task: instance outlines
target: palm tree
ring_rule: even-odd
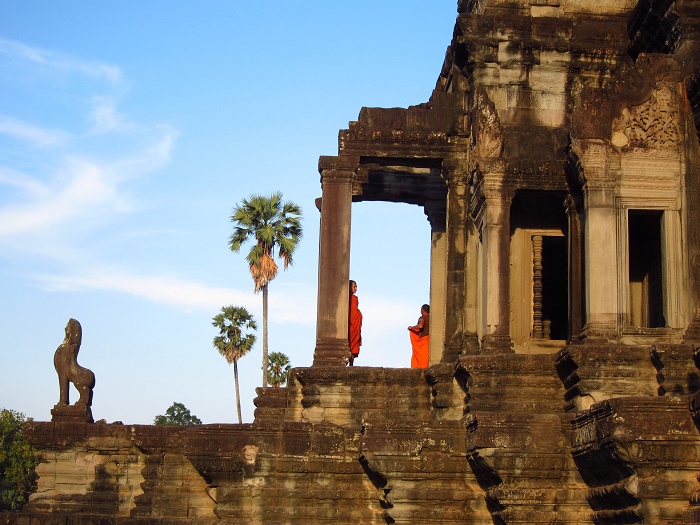
[[[243,200],[241,204],[233,209],[231,220],[235,225],[230,240],[229,247],[234,252],[238,252],[244,242],[251,238],[254,244],[246,258],[253,281],[255,294],[262,290],[263,312],[263,350],[262,365],[263,377],[262,386],[267,388],[268,334],[267,326],[268,298],[268,283],[275,278],[278,272],[278,267],[274,260],[275,254],[283,260],[285,271],[292,262],[292,256],[302,236],[301,218],[302,214],[300,207],[292,202],[283,202],[281,193],[277,192],[269,196],[255,195]]]
[[[231,306],[226,306],[213,318],[212,325],[219,328],[220,334],[213,339],[213,344],[229,364],[233,363],[238,422],[242,423],[237,364],[238,360],[250,351],[256,339],[254,333],[244,333],[244,329],[249,330],[257,330],[256,322],[251,314],[243,307]]]
[[[268,370],[268,378],[272,386],[279,387],[287,383],[290,369],[290,360],[286,354],[279,352],[271,352],[269,355]]]

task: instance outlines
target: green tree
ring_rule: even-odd
[[[199,425],[203,423],[199,418],[191,414],[189,409],[186,408],[184,404],[175,402],[166,410],[165,415],[157,415],[154,420],[154,425],[163,426],[182,426]]]
[[[24,438],[22,434],[22,424],[32,419],[26,419],[24,414],[3,408],[0,412],[0,511],[20,511],[31,493],[36,490],[36,477],[35,468],[39,462],[35,451]]]
[[[286,354],[279,352],[272,352],[269,354],[268,369],[268,378],[271,385],[275,387],[283,386],[287,383],[290,369],[290,360]]]
[[[237,361],[249,352],[256,340],[255,334],[243,330],[256,330],[257,326],[253,317],[244,307],[228,306],[222,308],[221,312],[213,318],[212,325],[219,329],[219,335],[213,338],[213,344],[229,364],[233,364],[238,423],[242,423]]]
[[[239,252],[241,245],[251,238],[253,245],[246,257],[256,293],[262,290],[263,312],[263,327],[262,331],[263,345],[262,369],[263,375],[262,386],[267,387],[268,337],[267,325],[268,315],[268,284],[278,274],[278,267],[274,260],[275,254],[283,260],[285,271],[292,262],[293,254],[302,236],[301,216],[301,208],[292,202],[283,202],[281,193],[277,192],[269,196],[253,195],[234,208],[231,219],[235,227],[230,238],[229,248],[234,252]]]

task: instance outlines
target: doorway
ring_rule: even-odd
[[[516,352],[523,353],[554,352],[561,348],[568,335],[568,257],[567,222],[564,205],[565,192],[521,190],[514,196],[511,209],[510,298],[510,334]]]
[[[642,328],[661,328],[667,326],[664,314],[663,267],[662,252],[662,230],[663,210],[641,210],[629,209],[628,214],[628,242],[630,321],[631,326]]]

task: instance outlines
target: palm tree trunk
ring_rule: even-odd
[[[238,373],[237,366],[237,360],[234,360],[233,364],[234,366],[234,373],[235,389],[237,409],[238,421],[240,425],[242,422],[241,407],[239,389]]]
[[[265,284],[262,288],[263,310],[263,329],[262,333],[263,339],[262,364],[263,375],[262,386],[267,388],[268,384],[267,376],[268,360],[268,284]]]

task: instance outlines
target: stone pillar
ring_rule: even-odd
[[[425,212],[431,225],[430,299],[430,355],[429,364],[439,363],[442,359],[444,347],[446,289],[447,261],[446,208],[446,201],[430,201],[425,204]]]
[[[680,329],[686,327],[689,321],[686,317],[686,308],[684,303],[688,298],[687,279],[684,271],[683,258],[680,253],[683,247],[681,214],[679,210],[666,210],[664,214],[662,238],[662,252],[667,254],[664,272],[666,281],[664,288],[664,315],[668,327]],[[673,257],[674,252],[679,255]]]
[[[348,284],[349,278],[352,188],[353,179],[359,162],[357,157],[321,157],[319,163],[322,188],[319,246],[319,260],[316,346],[314,355],[313,366],[324,366],[331,365],[344,366],[350,357],[348,339],[349,290]]]
[[[514,352],[510,334],[510,208],[513,194],[504,190],[501,178],[490,177],[483,181],[482,190],[484,199],[484,207],[481,232],[484,250],[483,263],[483,279],[485,307],[483,318],[484,324],[484,335],[482,339],[482,353],[495,354]]]
[[[466,271],[469,203],[468,182],[468,159],[455,159],[443,162],[443,175],[447,182],[448,188],[446,211],[446,238],[445,242],[446,260],[444,347],[444,354],[449,359],[455,358],[465,349],[465,336],[469,335],[466,328]]]
[[[568,299],[568,338],[575,338],[579,336],[583,327],[583,254],[581,234],[581,224],[578,199],[570,195],[566,199],[564,204],[568,221]]]
[[[591,340],[608,340],[616,338],[618,298],[617,237],[617,219],[614,196],[614,182],[607,172],[608,151],[604,141],[590,140],[585,142],[579,141],[574,145],[583,170],[584,217],[583,239],[584,249],[586,323],[581,333],[584,337]]]

